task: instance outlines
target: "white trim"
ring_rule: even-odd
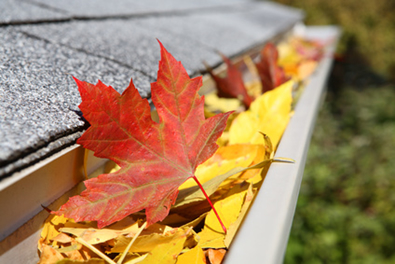
[[[0,182],[0,212],[2,212],[0,219],[0,241],[9,235],[42,210],[41,205],[47,206],[57,199],[84,179],[83,169],[84,151],[79,145],[73,145],[32,166],[14,174]],[[89,162],[87,166],[88,172],[92,172],[104,164],[107,161],[92,157],[89,158]]]

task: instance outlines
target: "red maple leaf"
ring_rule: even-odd
[[[272,43],[267,43],[261,51],[261,59],[256,65],[261,80],[262,86],[262,94],[277,87],[289,80],[284,71],[277,63],[278,59],[278,52],[276,46]]]
[[[242,74],[235,65],[233,65],[229,59],[224,54],[220,54],[227,66],[227,73],[226,77],[220,77],[214,74],[212,69],[206,65],[206,67],[209,73],[214,80],[216,84],[217,88],[217,93],[219,97],[228,98],[239,98],[248,109],[253,100],[249,94],[248,94],[243,81]]]
[[[119,220],[132,213],[145,209],[148,225],[164,219],[167,215],[178,194],[178,187],[187,179],[194,176],[195,168],[210,157],[218,148],[216,141],[224,129],[230,113],[220,114],[208,119],[204,118],[204,98],[197,93],[202,84],[202,77],[190,79],[185,69],[159,42],[161,51],[157,81],[151,84],[152,98],[160,119],[159,123],[154,122],[150,115],[150,107],[147,100],[141,98],[132,81],[125,91],[121,95],[110,86],[106,86],[100,81],[95,85],[75,79],[80,91],[82,102],[79,106],[87,120],[91,125],[77,142],[86,148],[94,151],[96,157],[111,159],[122,168],[114,173],[106,174],[84,181],[87,189],[78,196],[74,196],[55,213],[79,221],[98,221],[98,227],[101,228]]]

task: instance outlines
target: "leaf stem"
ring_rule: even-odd
[[[147,224],[147,222],[143,222],[145,223],[140,227],[138,231],[134,236],[133,238],[125,249],[117,263],[118,264],[122,264],[122,263],[128,252],[131,247],[137,238],[145,228]]]
[[[88,248],[98,255],[104,260],[108,263],[111,264],[116,264],[113,260],[108,257],[95,247],[87,242],[82,238],[80,237],[76,237],[75,240],[81,244]]]
[[[195,175],[192,176],[192,177],[198,185],[201,190],[209,203],[213,210],[218,220],[221,225],[224,232],[227,233],[227,230],[220,217],[211,201],[209,197],[205,191],[203,187]]]

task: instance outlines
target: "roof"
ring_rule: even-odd
[[[127,87],[131,77],[141,95],[150,98],[150,83],[155,81],[160,52],[156,39],[160,40],[176,59],[181,61],[192,77],[204,71],[203,60],[214,68],[222,62],[217,50],[230,57],[238,56],[288,30],[303,18],[303,14],[298,10],[266,1],[226,0],[174,0],[170,1],[156,0],[122,0],[118,1],[96,0],[41,0],[27,1],[3,0],[0,5],[0,178],[6,177],[45,158],[74,143],[86,127],[78,107],[80,99],[77,87],[71,76],[94,83],[100,80],[121,92]]]

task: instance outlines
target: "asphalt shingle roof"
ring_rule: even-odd
[[[236,0],[194,0],[190,1],[178,0],[169,1],[159,0],[138,1],[134,0],[109,1],[103,0],[72,0],[66,1],[56,0],[13,1],[6,0],[0,2],[0,178],[5,177],[46,157],[75,142],[86,127],[80,116],[78,108],[80,100],[77,88],[71,76],[94,83],[99,79],[121,92],[126,88],[131,77],[143,97],[150,97],[150,83],[155,81],[160,53],[156,39],[160,40],[176,59],[181,61],[191,76],[197,74],[204,69],[202,60],[214,67],[221,62],[217,50],[231,57],[239,55],[255,46],[262,44],[276,35],[290,28],[304,17],[300,11],[269,2],[259,2]]]

